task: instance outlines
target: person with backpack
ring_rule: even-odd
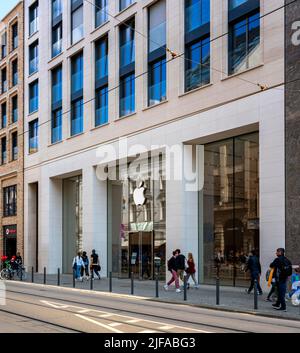
[[[176,293],[180,293],[181,291],[179,287],[179,279],[177,273],[177,264],[176,260],[177,256],[177,252],[175,251],[173,251],[173,255],[168,261],[168,270],[171,272],[172,276],[170,280],[164,287],[165,290],[168,290],[170,285],[175,281]]]
[[[91,274],[93,274],[93,272],[96,274],[99,280],[101,279],[99,272],[100,270],[101,272],[101,268],[99,259],[99,255],[97,254],[95,249],[92,250],[91,259]]]
[[[250,294],[254,286],[255,280],[257,281],[257,286],[258,294],[261,295],[263,294],[259,281],[260,281],[261,271],[261,265],[254,249],[250,253],[250,255],[246,265],[246,269],[245,271],[249,270],[250,272],[251,278],[251,282],[250,286],[248,290],[246,288],[246,294]]]
[[[292,265],[290,261],[285,257],[285,248],[279,248],[276,250],[276,254],[277,258],[270,264],[270,268],[274,268],[274,275],[278,292],[278,297],[276,303],[272,305],[274,309],[282,311],[286,311],[286,307],[285,296],[287,288],[287,281],[288,277],[292,275]]]

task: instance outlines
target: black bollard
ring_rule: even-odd
[[[73,270],[73,288],[75,288],[75,270]]]
[[[110,272],[109,275],[109,292],[112,292],[112,272]]]
[[[254,310],[257,310],[258,308],[258,295],[257,290],[258,292],[257,285],[257,279],[255,279],[254,282]]]
[[[135,273],[131,272],[131,295],[134,295],[134,274]]]
[[[187,301],[187,276],[184,276],[184,301]]]
[[[93,290],[94,274],[94,273],[93,269],[91,269],[90,284],[90,290]]]
[[[158,275],[157,271],[155,275],[156,287],[156,298],[160,297],[159,296],[159,282]]]
[[[34,283],[34,267],[32,267],[31,270],[31,282]]]
[[[220,305],[220,280],[218,276],[216,279],[216,305]]]
[[[43,280],[45,286],[46,284],[46,267],[44,267],[44,280],[43,278],[44,282]]]
[[[58,268],[57,273],[57,286],[60,286],[60,268]]]
[[[21,271],[20,280],[23,281],[23,267],[21,264]]]

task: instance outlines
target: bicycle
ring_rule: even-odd
[[[14,268],[13,267],[10,261],[5,261],[4,264],[5,266],[0,273],[0,279],[5,280],[13,280],[16,274],[19,279],[20,280],[24,280],[26,279],[26,275],[25,268],[21,265],[23,264],[14,264],[18,267]]]

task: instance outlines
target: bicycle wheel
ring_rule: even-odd
[[[3,280],[9,280],[10,278],[10,271],[7,269],[3,269],[0,273],[0,278]]]

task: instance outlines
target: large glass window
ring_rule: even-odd
[[[185,64],[186,68],[185,75],[186,73],[186,91],[194,89],[210,82],[210,39],[206,37],[206,39],[198,41],[188,46],[186,50],[186,56],[187,60]]]
[[[108,87],[106,86],[96,91],[96,109],[95,126],[99,126],[107,123],[108,121]]]
[[[3,189],[3,217],[9,217],[16,216],[17,214],[17,187],[18,186],[15,185],[4,188]]]
[[[250,0],[229,0],[229,9],[231,10],[238,7],[243,4],[247,2],[248,1]]]
[[[79,99],[73,102],[72,103],[71,122],[71,136],[73,136],[75,135],[83,132],[83,99]]]
[[[34,3],[34,4],[30,6],[29,11],[29,34],[30,36],[37,31],[38,31],[38,1]]]
[[[3,137],[1,140],[1,164],[5,164],[7,161],[7,141],[6,137]]]
[[[7,91],[7,71],[6,67],[1,70],[1,93],[3,93]]]
[[[38,84],[38,80],[37,80],[30,84],[29,85],[29,113],[32,113],[38,110],[39,108],[39,93]]]
[[[35,120],[30,122],[29,125],[29,154],[34,153],[38,151],[38,119]]]
[[[6,127],[7,125],[7,106],[6,102],[1,104],[1,127],[2,129]]]
[[[59,109],[53,111],[52,114],[52,122],[51,139],[51,143],[55,143],[61,141],[62,139],[62,111],[59,107]]]
[[[186,32],[190,32],[200,27],[201,26],[210,22],[210,0],[186,0],[185,3],[185,28]]]
[[[229,33],[229,74],[232,74],[241,70],[246,69],[254,65],[258,62],[259,58],[260,30],[260,18],[259,12],[252,15],[247,15],[241,19],[237,21],[230,24]]]
[[[14,96],[13,96],[11,100],[12,104],[12,123],[14,123],[18,121],[18,96],[16,95]]]
[[[18,84],[18,61],[17,59],[12,62],[12,86],[14,86]]]
[[[52,104],[57,104],[57,103],[62,101],[62,67],[60,66],[52,70]]]
[[[148,52],[152,52],[157,49],[166,46],[166,1],[162,0],[156,3],[149,8],[149,33],[148,48],[149,46]]]
[[[135,62],[135,34],[134,27],[135,29],[135,24],[134,20],[133,20],[126,22],[126,25],[122,25],[120,28],[120,66],[121,68],[126,66]]]
[[[80,54],[75,56],[72,60],[71,65],[71,88],[72,94],[73,94],[83,89],[83,56],[81,52]]]
[[[108,6],[108,0],[95,0],[95,27],[97,27],[101,25],[107,21],[108,17],[108,12],[107,14]]]
[[[18,133],[17,131],[13,133],[12,134],[12,152],[11,150],[12,155],[12,159],[13,161],[17,160],[18,156]]]
[[[62,0],[52,0],[52,18],[55,19],[59,17],[61,14],[62,16]]]
[[[37,41],[29,46],[29,73],[30,75],[38,71],[38,67],[39,55],[38,50],[39,46],[38,45],[38,41]]]
[[[72,24],[72,43],[76,43],[78,41],[82,38],[83,38],[83,2],[81,2],[81,5],[72,10],[71,18]],[[77,2],[78,4],[78,1],[76,0],[72,0],[72,6]]]
[[[149,91],[148,95],[149,99],[149,103],[148,103],[150,106],[158,103],[162,101],[166,100],[166,59],[162,59],[150,64],[149,67]]]
[[[6,32],[2,34],[1,39],[1,58],[4,59],[2,58],[6,57],[7,53],[7,32]]]
[[[135,110],[135,78],[133,74],[130,75],[122,78],[120,84],[120,117],[125,116],[130,114],[134,112]]]
[[[121,11],[126,8],[134,2],[136,0],[120,0],[120,11]]]
[[[15,23],[12,27],[12,46],[13,50],[17,48],[18,46],[18,23]]]
[[[200,87],[210,82],[210,25],[209,27],[210,19],[210,0],[186,0],[185,5],[185,51],[185,91],[189,91],[198,87]]]
[[[102,79],[107,76],[108,76],[108,38],[106,37],[96,42],[95,46],[96,74],[96,81]]]
[[[58,55],[62,52],[62,22],[59,23],[59,24],[52,28],[52,57],[54,57]]]
[[[244,271],[248,253],[254,249],[259,253],[259,134],[254,133],[210,144],[204,146],[204,190],[200,192],[199,219],[203,222],[200,226],[200,237],[204,239],[200,241],[200,247],[202,254],[200,258],[200,270],[205,282],[214,282],[216,274],[220,275],[223,284],[244,285],[249,276]]]

